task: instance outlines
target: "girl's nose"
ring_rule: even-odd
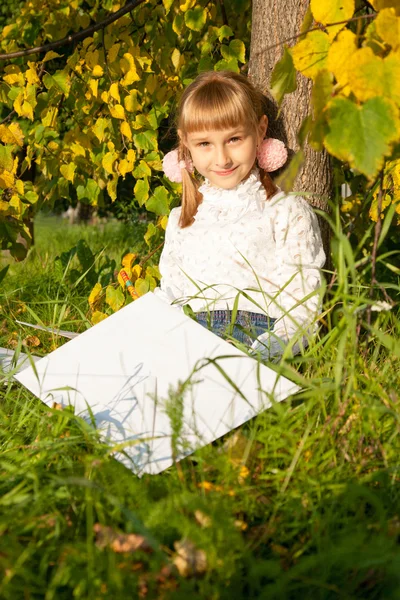
[[[229,153],[225,146],[221,146],[221,147],[216,149],[216,166],[221,167],[225,167],[231,164],[231,160],[229,156]]]

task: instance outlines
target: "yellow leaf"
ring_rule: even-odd
[[[130,112],[136,112],[140,106],[138,99],[138,94],[137,90],[132,90],[129,95],[124,98],[124,105],[127,111]]]
[[[125,53],[120,61],[119,61],[121,69],[125,76],[120,83],[124,86],[129,86],[134,82],[140,80],[140,77],[137,72],[136,66],[134,61],[134,57],[129,53]]]
[[[166,230],[167,225],[168,221],[168,216],[162,216],[160,220],[160,224],[162,228],[162,229]]]
[[[22,180],[18,179],[15,183],[15,185],[17,192],[21,195],[25,194],[24,193],[24,184]]]
[[[21,147],[23,147],[24,135],[18,123],[14,122],[8,126],[4,125],[5,124],[0,125],[0,140],[5,144],[16,144]]]
[[[340,32],[337,38],[332,44],[328,52],[327,69],[333,73],[338,83],[342,87],[341,91],[344,95],[348,95],[351,90],[347,85],[348,81],[348,70],[349,62],[351,58],[357,50],[357,37],[353,32],[347,29],[341,32]]]
[[[364,102],[371,98],[379,96],[386,97],[391,99],[398,104],[400,104],[400,53],[390,53],[387,57],[383,59],[375,55],[370,47],[364,47],[357,51],[349,62],[348,71],[348,84],[351,90],[360,101]]]
[[[355,7],[355,0],[311,0],[310,4],[312,13],[316,21],[324,25],[335,22],[344,21],[351,18],[353,15]],[[339,31],[345,27],[346,23],[327,28],[328,35],[332,40]]]
[[[13,187],[14,183],[14,175],[10,172],[6,170],[4,170],[0,175],[0,188],[5,189]]]
[[[375,22],[377,32],[381,39],[389,45],[395,50],[400,46],[400,17],[396,17],[396,13],[394,8],[388,8],[381,11],[378,15]]]
[[[13,106],[19,116],[28,118],[33,121],[34,120],[33,107],[28,101],[24,100],[24,95],[22,91],[17,97],[14,102]]]
[[[108,50],[108,54],[107,56],[109,63],[113,63],[116,59],[118,55],[119,50],[121,46],[121,44],[120,43],[116,43]]]
[[[99,65],[95,65],[92,71],[93,78],[94,77],[101,77],[104,73],[103,68]]]
[[[112,117],[123,120],[125,119],[125,112],[123,106],[119,104],[117,104],[113,107],[109,106],[110,113]]]
[[[112,201],[115,201],[117,197],[117,193],[118,175],[115,175],[112,179],[108,181],[107,186],[107,191]]]
[[[72,143],[70,147],[71,149],[72,154],[74,157],[79,156],[85,157],[86,155],[85,149],[78,143],[76,142],[74,143]]]
[[[294,64],[297,70],[307,77],[315,79],[319,71],[326,68],[327,57],[330,44],[328,35],[320,31],[315,31],[307,34],[305,38],[296,44],[291,50]]]
[[[391,7],[395,8],[397,16],[398,15],[400,15],[400,5],[399,0],[370,0],[370,3],[376,11],[380,11],[386,8],[391,8]]]
[[[53,107],[49,106],[51,107],[47,107],[42,111],[41,116],[41,120],[43,125],[47,127],[51,127],[55,125],[58,112],[58,108],[57,107]]]
[[[9,204],[12,209],[13,207],[13,210],[14,214],[18,216],[20,218],[23,214],[25,211],[26,205],[24,205],[18,195],[13,195],[10,200]]]
[[[20,70],[18,66],[17,68],[12,70],[12,71],[9,69],[10,72],[3,76],[3,80],[11,86],[15,85],[21,87],[25,85],[25,79],[24,75]],[[7,67],[5,70],[7,71]]]
[[[114,151],[110,151],[105,154],[102,160],[102,165],[106,172],[110,173],[111,175],[114,171],[113,167],[116,159],[117,159],[117,155]]]
[[[139,278],[142,273],[143,270],[140,264],[138,264],[134,266],[132,270],[132,280],[135,281]]]
[[[108,92],[104,91],[103,91],[101,95],[101,99],[102,99],[104,103],[108,103],[109,97]]]
[[[378,221],[378,195],[376,194],[371,204],[371,206],[369,212],[370,219],[376,222]],[[383,217],[384,216],[383,211],[390,205],[392,200],[389,194],[385,194],[383,198],[382,197],[381,208],[381,215],[379,216]]]
[[[94,326],[103,320],[106,319],[108,315],[105,314],[99,311],[95,311],[92,316],[91,321]]]
[[[158,82],[156,75],[151,74],[147,77],[146,82],[146,87],[147,91],[151,94],[153,94],[156,89]]]
[[[93,309],[93,307],[98,301],[102,293],[102,287],[100,283],[96,283],[96,284],[93,288],[89,296],[88,301],[91,308]]]
[[[137,254],[135,253],[127,253],[123,258],[121,262],[123,268],[124,267],[126,269],[131,269],[132,264],[135,259],[137,258]]]
[[[109,124],[112,122],[108,120],[101,117],[99,118],[98,118],[92,129],[93,132],[99,140],[101,143],[105,138],[105,131]]]
[[[129,169],[129,164],[127,160],[126,159],[122,159],[119,163],[118,166],[118,170],[121,176],[125,177],[126,174],[132,170],[133,169]]]
[[[45,56],[42,61],[43,63],[48,61],[54,58],[57,58],[63,56],[53,51],[50,51],[46,53]]]
[[[131,163],[135,163],[134,162],[136,159],[136,154],[134,150],[133,149],[129,149],[126,156],[127,160]]]
[[[97,97],[98,91],[98,81],[97,79],[93,79],[91,78],[88,82],[88,84],[93,96],[96,97]]]
[[[134,164],[136,158],[136,154],[134,150],[133,149],[129,149],[127,153],[125,158],[121,160],[118,166],[119,173],[124,177],[125,177],[126,173],[130,172],[133,170]]]
[[[181,65],[181,54],[178,48],[174,48],[171,55],[171,60],[176,71],[178,71]]]
[[[190,9],[194,7],[196,3],[196,0],[184,0],[180,5],[179,7],[182,12],[185,12]]]
[[[28,61],[28,66],[30,67],[26,70],[25,75],[26,79],[29,84],[40,84],[40,80],[38,76],[36,71],[36,67],[35,63],[31,62]]]
[[[109,95],[119,103],[120,103],[120,96],[119,92],[118,83],[112,83],[109,90]]]
[[[132,132],[129,123],[125,121],[124,120],[121,124],[120,129],[121,133],[130,141],[132,141]]]
[[[67,165],[63,165],[60,167],[60,171],[64,178],[72,183],[73,183],[76,168],[76,164],[71,162]]]

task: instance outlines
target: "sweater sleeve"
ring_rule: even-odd
[[[293,348],[293,352],[298,353],[300,349],[299,341],[302,334],[302,344],[307,345],[307,338],[315,329],[314,325],[321,303],[319,289],[321,285],[321,279],[320,268],[325,264],[325,256],[317,217],[308,203],[300,197],[288,196],[285,201],[286,206],[279,206],[274,221],[274,234],[276,246],[277,276],[275,283],[277,287],[277,292],[273,300],[273,315],[277,319],[272,333],[263,334],[257,341],[262,342],[263,348],[257,342],[252,346],[271,357],[282,355],[285,346],[293,336],[300,338]]]
[[[183,273],[179,266],[179,248],[177,242],[178,224],[179,220],[180,208],[175,208],[170,213],[165,235],[165,241],[159,264],[159,268],[161,275],[161,281],[160,286],[153,291],[159,298],[170,304],[180,304],[177,300],[182,299],[184,286]]]

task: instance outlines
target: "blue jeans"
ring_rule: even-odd
[[[273,330],[275,319],[269,317],[265,315],[241,310],[238,310],[234,324],[232,324],[232,310],[215,310],[217,311],[201,312],[196,314],[196,321],[220,337],[226,338],[232,337],[238,341],[250,346],[256,338],[264,332]]]

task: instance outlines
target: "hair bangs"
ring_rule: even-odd
[[[185,110],[181,113],[179,121],[179,128],[185,134],[191,133],[199,131],[232,129],[243,126],[257,127],[257,122],[253,122],[252,116],[254,111],[246,94],[241,94],[235,89],[225,83],[222,86],[218,80],[208,82],[208,84],[196,89],[192,95],[186,99]]]

